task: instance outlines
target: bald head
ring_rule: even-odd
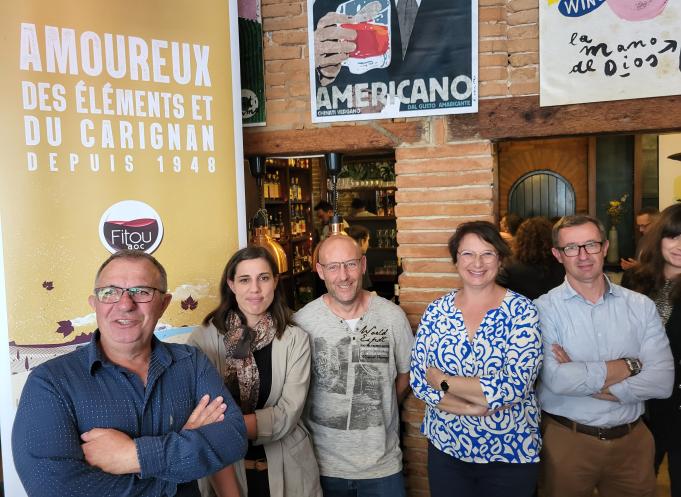
[[[329,257],[330,254],[341,253],[349,255],[343,260],[362,257],[361,247],[359,245],[352,237],[344,235],[334,235],[328,237],[321,242],[318,247],[318,262],[325,264],[332,261]]]
[[[366,260],[363,256],[360,247],[355,240],[346,235],[332,235],[324,240],[319,246],[318,259],[316,265],[316,269],[319,276],[324,282],[327,289],[327,303],[337,315],[343,307],[355,305],[362,296],[362,276],[366,269]]]

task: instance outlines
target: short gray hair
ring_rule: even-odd
[[[559,231],[562,229],[575,226],[579,226],[590,223],[596,226],[600,232],[601,242],[606,241],[606,232],[603,223],[598,219],[592,216],[583,214],[571,215],[563,217],[555,223],[552,229],[552,245],[557,248],[559,243],[558,241]]]
[[[163,292],[167,292],[167,273],[165,269],[158,260],[151,255],[143,251],[139,250],[122,249],[114,253],[106,260],[102,263],[96,274],[95,281],[95,285],[102,271],[112,262],[119,259],[129,259],[133,260],[142,259],[149,261],[158,270],[160,278],[160,286],[159,290]]]

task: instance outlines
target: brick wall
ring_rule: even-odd
[[[332,150],[349,153],[360,151],[394,149],[396,155],[398,252],[404,271],[400,278],[401,304],[414,328],[426,305],[460,283],[447,251],[446,242],[460,222],[476,219],[495,220],[495,192],[497,172],[496,144],[478,137],[471,116],[457,116],[313,125],[310,120],[306,3],[263,0],[264,54],[265,61],[267,126],[245,130],[244,151],[271,154],[327,152]],[[481,100],[538,94],[538,0],[479,0],[479,93]],[[412,395],[405,403],[402,415],[406,425],[404,441],[408,492],[411,497],[427,497],[427,491],[425,440],[418,432],[424,408]]]
[[[588,151],[589,147],[588,138],[564,138],[556,140],[533,140],[501,143],[498,147],[499,177],[499,215],[506,214],[510,190],[514,183],[523,175],[531,171],[539,169],[546,169],[560,174],[571,184],[575,191],[576,201],[576,212],[585,214],[588,210]]]
[[[400,278],[400,303],[415,329],[427,304],[460,284],[447,248],[447,242],[457,225],[466,221],[478,219],[493,220],[493,188],[495,163],[494,148],[490,142],[478,140],[451,142],[444,131],[431,135],[429,143],[416,146],[402,146],[396,150],[396,169],[397,177],[396,208],[398,235],[398,255],[402,258],[403,272]],[[404,405],[402,417],[406,427],[404,438],[405,456],[405,471],[410,497],[427,496],[426,441],[418,432],[423,415],[423,405],[411,395]]]

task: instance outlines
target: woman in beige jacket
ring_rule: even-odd
[[[264,248],[248,247],[235,252],[227,264],[220,283],[221,302],[190,335],[189,343],[201,349],[221,373],[227,386],[243,411],[249,440],[249,449],[245,459],[213,475],[201,484],[202,496],[235,497],[321,497],[318,469],[309,435],[300,420],[308,389],[310,376],[310,347],[308,334],[290,323],[290,313],[278,282],[279,276],[273,259]]]

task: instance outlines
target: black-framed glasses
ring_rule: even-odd
[[[100,303],[111,304],[119,302],[124,292],[127,292],[131,300],[136,303],[146,303],[153,300],[155,292],[159,292],[160,294],[164,294],[167,292],[154,287],[140,286],[125,288],[114,286],[107,286],[94,289],[94,294],[96,298]]]
[[[563,247],[556,247],[560,250],[568,257],[575,257],[579,255],[581,249],[583,248],[587,254],[596,254],[601,252],[602,248],[603,242],[599,241],[591,241],[581,245],[575,244],[569,244]]]
[[[334,273],[340,270],[341,264],[345,269],[347,271],[356,271],[360,266],[361,258],[356,259],[351,259],[346,261],[338,262],[331,262],[326,264],[318,263],[321,266],[327,271],[331,273]]]

